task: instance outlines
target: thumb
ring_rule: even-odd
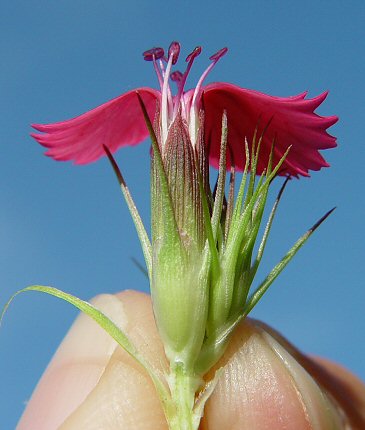
[[[299,352],[295,350],[295,355],[288,344],[276,333],[257,321],[247,319],[236,330],[222,360],[216,365],[215,369],[224,366],[216,388],[206,406],[202,426],[202,430],[253,430],[260,430],[269,429],[273,430],[292,429],[300,430],[321,429],[346,429],[347,422],[337,403],[324,387],[319,385],[298,361]],[[214,370],[207,377],[213,377]],[[329,374],[327,379],[334,380]],[[365,427],[350,427],[358,429]]]

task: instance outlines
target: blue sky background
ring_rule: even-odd
[[[18,289],[35,283],[52,285],[86,299],[103,292],[114,292],[128,288],[148,291],[148,285],[144,277],[131,261],[132,257],[142,259],[136,234],[112,172],[106,160],[82,167],[56,162],[42,155],[43,149],[29,138],[30,123],[59,121],[79,114],[137,86],[157,86],[151,64],[143,61],[141,52],[155,45],[166,47],[175,39],[181,42],[184,56],[200,43],[204,49],[192,72],[190,84],[194,84],[208,63],[208,57],[225,45],[231,50],[211,74],[210,80],[230,82],[274,95],[289,96],[308,90],[311,97],[329,88],[331,94],[318,112],[324,115],[338,114],[341,121],[330,130],[338,137],[339,148],[324,152],[332,167],[313,174],[311,178],[291,181],[280,207],[259,281],[306,229],[331,207],[339,207],[301,251],[252,314],[272,325],[304,351],[328,357],[343,364],[365,379],[364,354],[364,213],[364,91],[365,5],[363,1],[172,1],[73,1],[3,0],[0,12],[0,104],[1,108],[0,201],[0,306]],[[18,297],[9,310],[0,332],[0,429],[13,429],[40,375],[76,314],[72,306],[35,292]],[[144,219],[149,219],[149,146],[147,142],[139,146],[118,151],[118,160]]]

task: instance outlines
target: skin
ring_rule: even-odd
[[[225,354],[215,368],[222,369],[216,388],[207,403],[200,430],[276,430],[293,429],[300,430],[365,429],[365,387],[363,383],[342,367],[321,358],[310,358],[303,355],[272,329],[257,321],[246,320],[235,332]],[[36,388],[18,425],[17,430],[119,430],[123,429],[144,430],[168,430],[164,415],[153,385],[145,371],[130,357],[93,321],[84,315],[80,315],[59,348]],[[109,295],[99,296],[92,302],[116,322],[129,336],[138,348],[155,368],[163,370],[168,367],[155,325],[149,296],[133,291],[125,291],[115,296]],[[212,369],[205,379],[211,379],[216,369]]]

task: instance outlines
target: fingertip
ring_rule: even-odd
[[[203,420],[203,430],[232,430],[236,429],[245,430],[253,429],[258,430],[292,428],[299,430],[342,428],[340,418],[333,406],[326,396],[312,378],[280,344],[252,320],[246,320],[236,331],[221,362],[217,366],[224,366],[223,371],[212,397],[208,400]]]

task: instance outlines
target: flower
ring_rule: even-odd
[[[331,210],[300,238],[263,281],[251,293],[251,287],[261,262],[269,233],[282,192],[291,176],[308,176],[308,172],[328,165],[318,151],[336,146],[335,138],[325,131],[338,120],[336,116],[321,117],[313,112],[325,99],[327,92],[312,99],[306,99],[306,93],[286,98],[274,97],[226,83],[203,84],[207,76],[228,49],[224,48],[209,58],[211,62],[193,89],[185,91],[185,85],[192,66],[202,48],[196,47],[186,59],[187,65],[185,72],[171,71],[180,54],[180,45],[173,41],[166,56],[162,47],[144,51],[144,60],[152,62],[160,85],[160,90],[144,87],[130,91],[74,119],[54,124],[32,126],[42,133],[33,135],[37,141],[48,148],[46,154],[57,160],[72,160],[78,164],[90,163],[107,154],[116,173],[139,236],[149,277],[154,315],[169,364],[169,373],[162,382],[150,371],[163,403],[170,429],[198,429],[205,402],[214,388],[219,373],[205,385],[204,376],[221,357],[233,331],[255,306],[272,283]],[[121,146],[138,144],[149,135],[151,139],[151,239],[148,235],[121,173],[112,155]],[[278,195],[258,244],[270,185],[277,174],[287,177]],[[210,187],[208,162],[219,169],[217,183],[213,193]],[[240,185],[236,194],[235,179],[237,170],[243,171]],[[134,351],[126,336],[121,335],[128,352]],[[225,187],[227,168],[231,170],[229,187]],[[170,80],[178,86],[174,96]],[[256,182],[256,173],[262,176]]]
[[[267,166],[272,144],[275,140],[273,164],[277,164],[287,149],[291,148],[278,174],[294,176],[308,176],[309,170],[318,170],[328,165],[318,150],[336,147],[336,139],[325,131],[339,119],[335,116],[322,117],[313,112],[326,99],[327,92],[311,99],[306,99],[307,92],[291,97],[275,97],[227,83],[214,83],[203,85],[204,80],[221,57],[228,51],[225,47],[210,57],[211,63],[202,75],[195,88],[185,91],[185,84],[194,61],[202,49],[198,47],[186,58],[187,66],[185,73],[171,70],[178,60],[181,45],[174,41],[170,47],[166,58],[163,48],[155,48],[144,52],[144,59],[153,62],[160,86],[160,90],[147,87],[142,87],[128,92],[74,119],[47,125],[36,124],[32,126],[40,132],[31,134],[40,144],[48,148],[46,155],[61,161],[72,160],[77,164],[84,164],[92,162],[105,155],[103,144],[113,153],[121,147],[127,145],[136,145],[149,137],[137,95],[139,93],[152,120],[158,111],[162,147],[166,141],[169,128],[179,112],[188,126],[191,142],[195,144],[200,123],[200,111],[204,112],[204,133],[210,164],[217,168],[219,162],[221,130],[217,126],[221,121],[223,110],[227,113],[228,137],[227,168],[234,165],[237,170],[243,170],[245,163],[244,139],[251,145],[255,131],[264,132],[256,173],[261,175]],[[172,95],[169,78],[177,83],[177,94]]]

